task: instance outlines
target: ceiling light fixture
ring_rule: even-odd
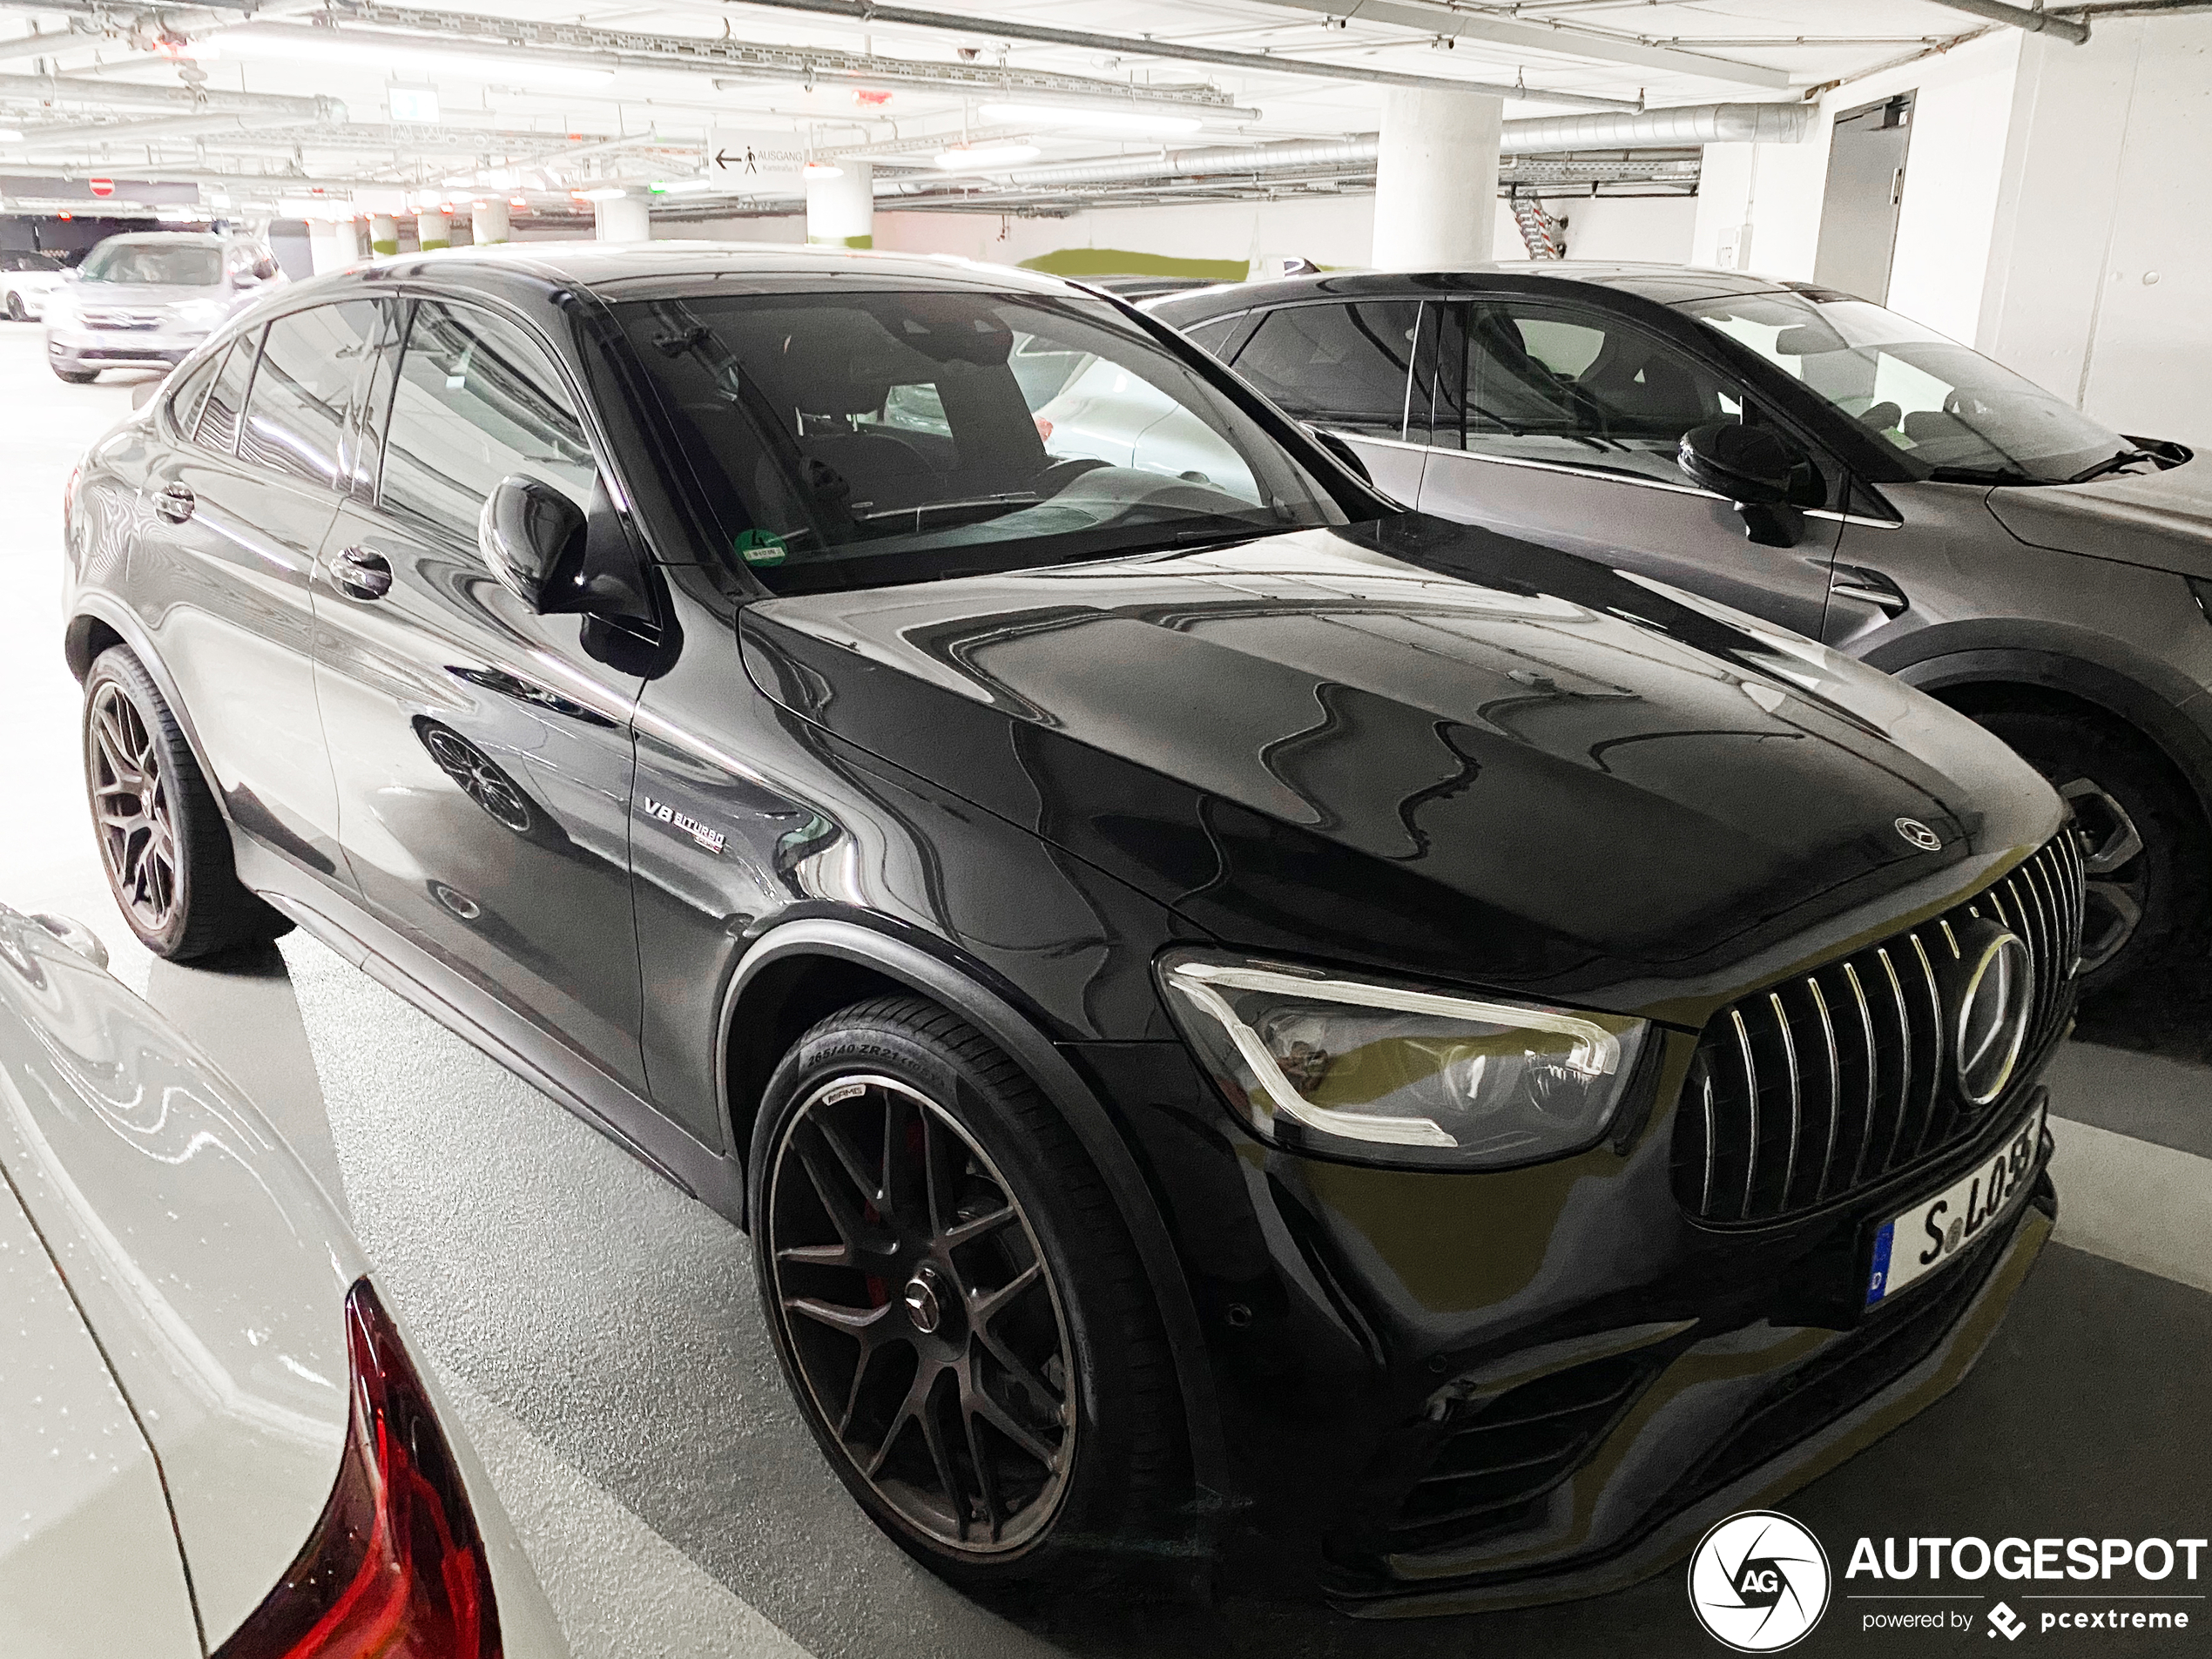
[[[649,185],[650,192],[659,194],[685,194],[698,192],[714,188],[717,182],[711,175],[699,175],[693,177],[671,180],[656,181]]]
[[[0,128],[0,143],[12,143],[23,141],[25,135],[22,130],[10,127]]]
[[[571,193],[580,199],[596,202],[624,199],[628,193],[624,188],[615,186],[602,186]]]
[[[985,119],[996,123],[1154,136],[1173,136],[1197,132],[1205,123],[1197,116],[1128,109],[1112,109],[1082,105],[990,102],[981,105],[981,113]]]
[[[399,69],[437,73],[472,81],[518,80],[532,86],[579,87],[604,85],[614,78],[614,71],[488,53],[483,55],[421,45],[397,37],[315,28],[247,24],[209,36],[192,44],[191,57],[327,63],[366,70]]]
[[[1035,158],[1041,152],[1036,145],[1017,142],[986,142],[978,144],[949,145],[934,157],[935,165],[949,171],[994,171],[1016,166]]]

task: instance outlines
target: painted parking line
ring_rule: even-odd
[[[811,1659],[808,1650],[695,1563],[617,1500],[530,1433],[520,1421],[452,1371],[440,1366],[439,1381],[503,1501],[577,1659],[631,1659],[642,1654],[665,1659]]]
[[[2085,1123],[2054,1116],[2049,1123],[2055,1146],[2052,1170],[2059,1194],[2057,1242],[2202,1290],[2212,1292],[2212,1161]]]

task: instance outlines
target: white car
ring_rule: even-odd
[[[55,255],[30,251],[0,250],[0,305],[10,320],[22,322],[43,319],[50,295],[64,283],[64,266]]]
[[[345,1222],[271,1126],[162,1019],[104,971],[101,948],[82,927],[0,908],[0,1650],[13,1659],[295,1659],[376,1653],[419,1659],[521,1659],[569,1651],[499,1500],[392,1314]]]

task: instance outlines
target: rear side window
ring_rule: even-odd
[[[374,301],[356,300],[318,307],[278,318],[269,327],[239,448],[241,458],[307,482],[335,487],[341,477],[341,440],[349,408],[361,381],[379,315]]]
[[[169,395],[169,415],[175,429],[186,439],[191,438],[208,391],[229,353],[227,346],[207,357],[192,369]]]
[[[249,384],[259,354],[260,334],[259,330],[235,341],[210,388],[199,415],[193,441],[201,446],[228,454],[235,451]]]
[[[1211,354],[1220,357],[1237,327],[1244,320],[1243,313],[1238,314],[1199,324],[1184,331],[1188,338]]]
[[[1237,370],[1285,409],[1314,423],[1374,436],[1398,438],[1404,433],[1410,365],[1421,309],[1417,300],[1291,307],[1268,314],[1237,359]]]
[[[472,546],[481,505],[502,479],[516,473],[550,484],[589,512],[597,471],[582,421],[550,354],[521,329],[489,312],[442,301],[424,300],[417,305],[401,361],[384,445],[379,505]]]

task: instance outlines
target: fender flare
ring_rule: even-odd
[[[2141,734],[2180,773],[2208,824],[2212,824],[2212,735],[2202,722],[2212,716],[2212,698],[2164,664],[2148,664],[2148,673],[2140,673],[2074,652],[2019,644],[1955,650],[1902,663],[1869,657],[1869,665],[1885,670],[1914,689],[1935,694],[1974,684],[2022,684],[2060,692],[2089,704]]]
[[[779,924],[763,934],[739,959],[723,996],[717,1035],[718,1085],[725,1126],[733,1126],[726,1060],[732,1017],[748,985],[769,965],[795,957],[827,957],[855,964],[896,980],[969,1021],[1008,1053],[1057,1109],[1089,1156],[1131,1237],[1162,1318],[1181,1394],[1202,1526],[1209,1524],[1227,1490],[1227,1460],[1215,1389],[1197,1309],[1157,1199],[1111,1116],[1064,1055],[1023,1014],[974,975],[919,946],[853,921],[807,917]],[[751,1152],[732,1141],[732,1154],[742,1162]]]
[[[64,652],[66,662],[81,685],[98,654],[83,651],[79,641],[89,624],[96,624],[115,633],[152,678],[179,728],[225,822],[235,831],[223,791],[215,785],[215,776],[191,713],[171,674],[136,614],[105,593],[95,590],[78,594],[64,629]]]

